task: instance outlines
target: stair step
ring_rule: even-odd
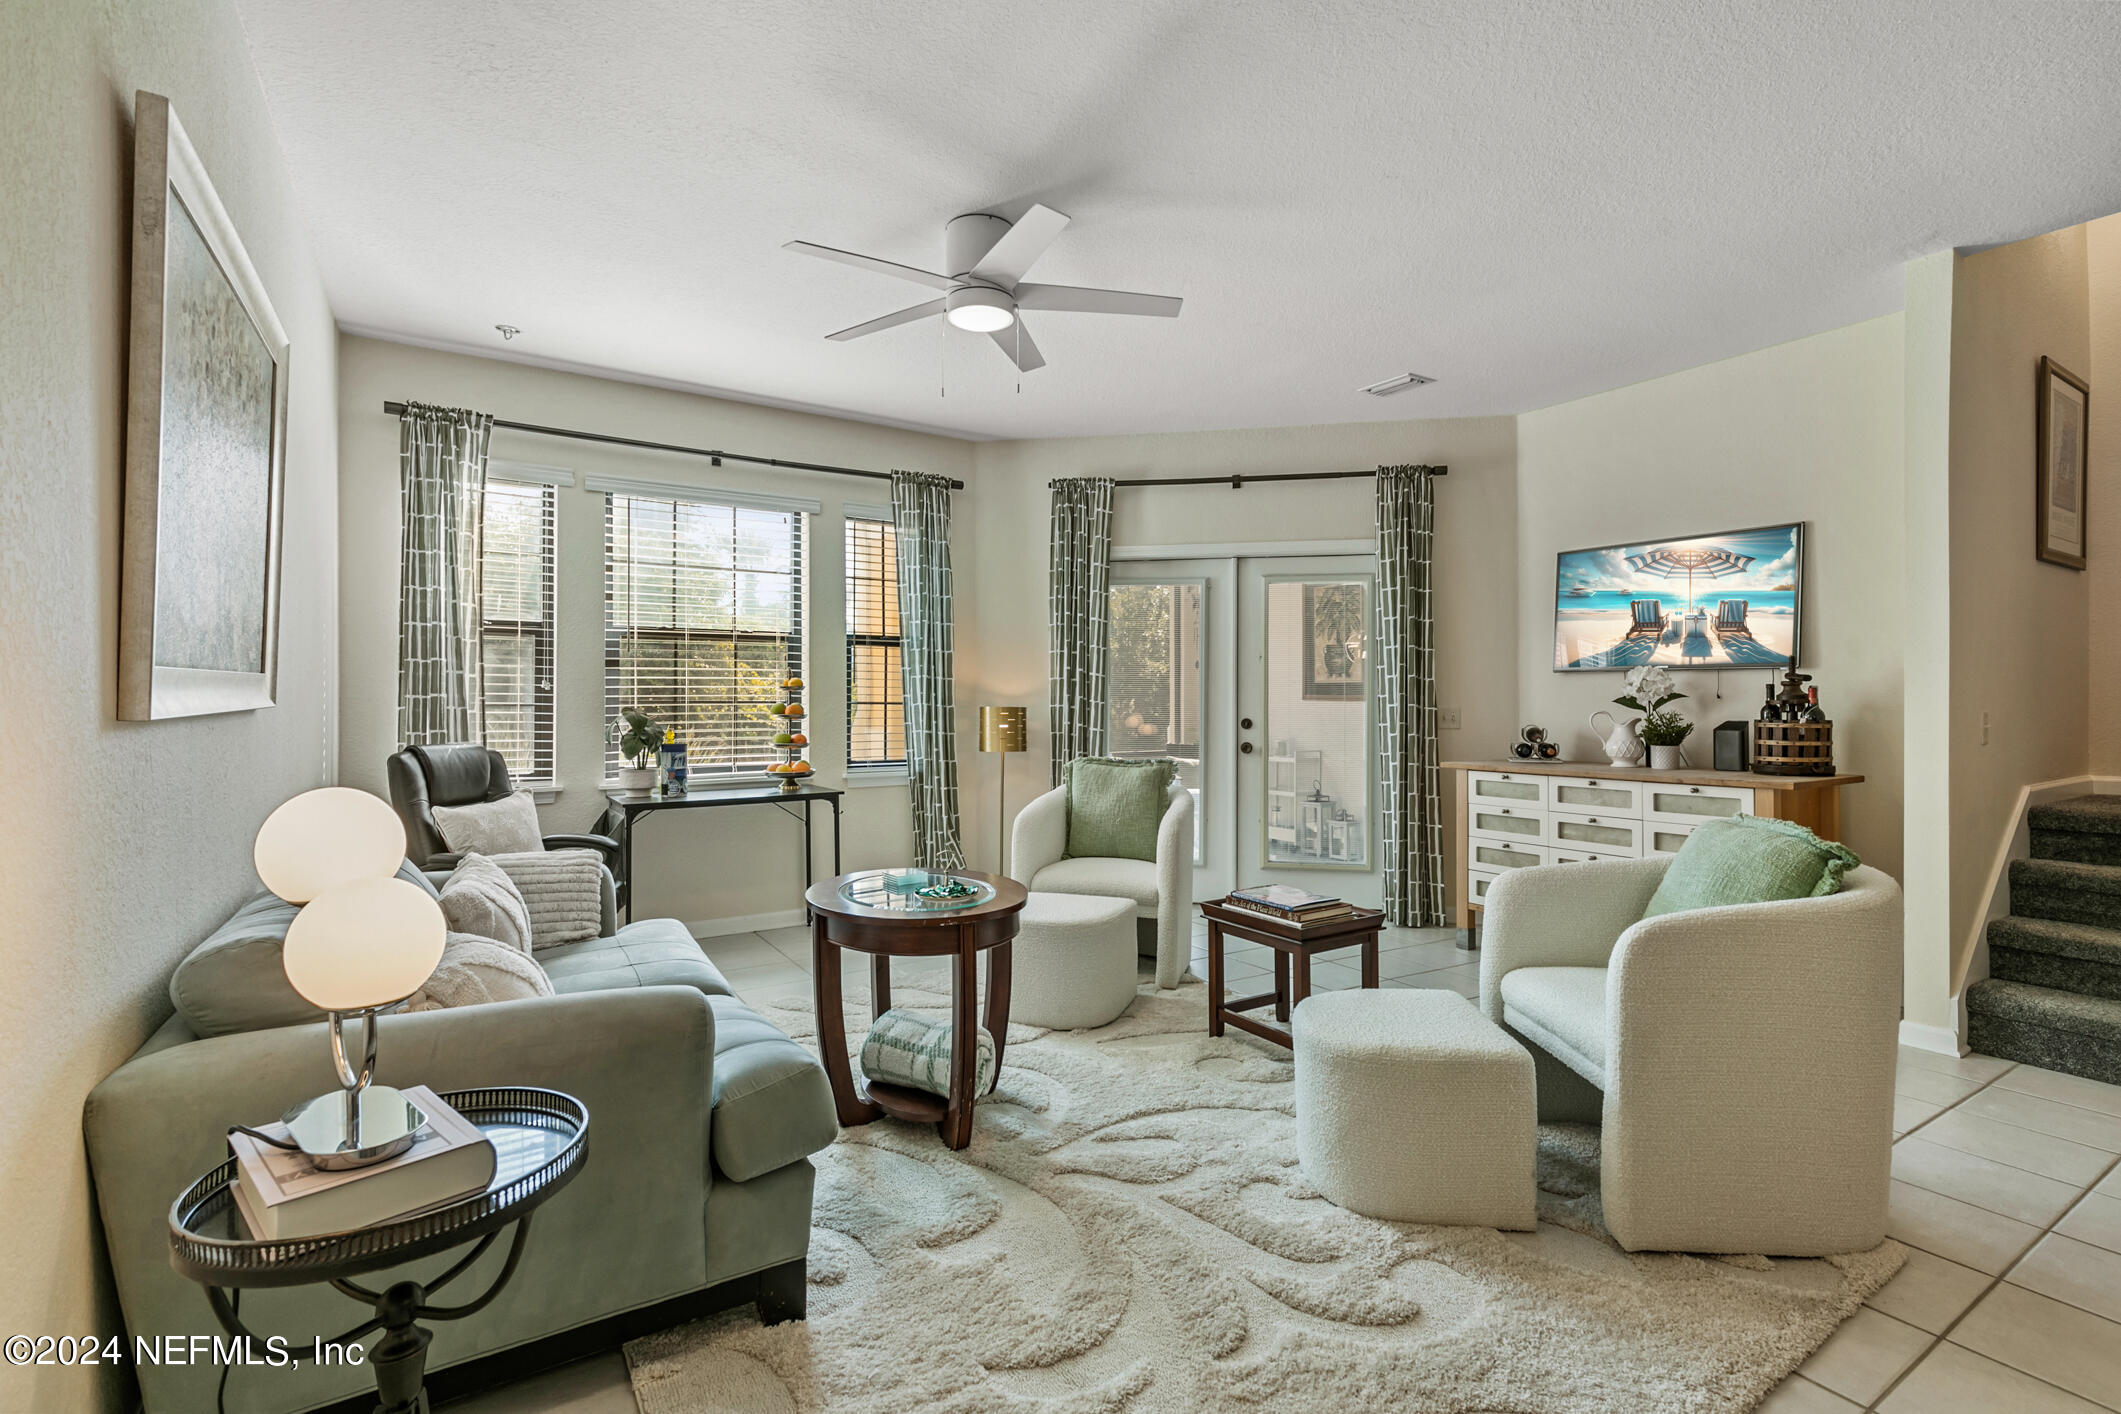
[[[2020,917],[2052,920],[2121,929],[2121,866],[2048,859],[2023,859],[2013,861],[2010,868],[2010,912]]]
[[[1987,928],[1991,977],[2101,998],[2121,999],[2121,930],[2047,919],[2012,916],[1991,921]]]
[[[2088,794],[2032,806],[2027,819],[2032,828],[2065,831],[2121,835],[2121,795],[2097,795]]]
[[[2085,795],[2034,807],[2028,813],[2033,858],[2121,866],[2121,795]]]
[[[1992,977],[1967,988],[1968,1043],[1973,1050],[1992,1056],[2121,1085],[2121,1000],[2088,996]]]

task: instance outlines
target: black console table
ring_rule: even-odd
[[[820,800],[828,804],[832,812],[833,876],[841,873],[841,790],[804,784],[791,792],[778,785],[720,788],[701,786],[682,794],[661,795],[650,792],[606,791],[610,811],[620,817],[620,881],[629,922],[637,915],[632,877],[634,824],[637,818],[660,811],[748,805],[771,805],[802,822],[803,885],[806,895],[813,879],[811,806]]]

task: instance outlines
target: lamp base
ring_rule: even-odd
[[[392,1159],[410,1148],[428,1121],[424,1111],[394,1087],[370,1085],[357,1090],[339,1090],[302,1102],[285,1113],[283,1120],[303,1155],[319,1170],[334,1171],[363,1167]]]

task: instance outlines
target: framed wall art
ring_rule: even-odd
[[[2086,511],[2089,384],[2044,356],[2039,367],[2037,414],[2037,475],[2036,552],[2039,559],[2081,570],[2086,568]]]
[[[257,272],[167,98],[142,91],[136,97],[130,348],[121,581],[118,716],[127,720],[147,720],[264,708],[275,703],[289,344]]]

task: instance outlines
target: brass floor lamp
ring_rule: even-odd
[[[1001,861],[1000,873],[1007,874],[1006,755],[1026,750],[1027,726],[1026,721],[1027,709],[1020,706],[982,706],[979,719],[979,750],[1001,753],[998,801],[998,856]]]

